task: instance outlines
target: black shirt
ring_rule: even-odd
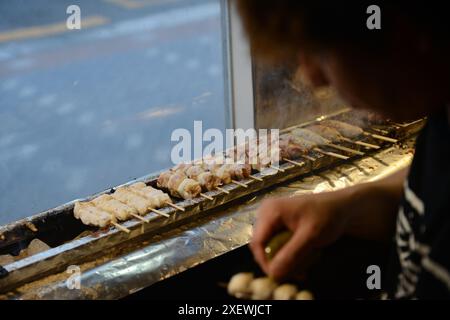
[[[447,112],[445,108],[441,113],[432,116],[418,138],[415,154],[408,179],[405,181],[403,198],[398,214],[395,239],[395,248],[391,263],[391,273],[389,297],[395,299],[450,299],[450,150],[450,129]]]

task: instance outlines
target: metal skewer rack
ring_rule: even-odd
[[[82,200],[90,200],[102,194],[111,193],[112,189],[91,196],[85,199],[80,199],[5,226],[0,227],[0,254],[16,253],[33,239],[38,238],[50,245],[51,249],[4,266],[0,266],[0,292],[6,292],[26,283],[63,270],[68,266],[102,254],[104,250],[132,241],[137,241],[181,225],[242,198],[309,173],[342,163],[348,162],[361,155],[346,153],[347,160],[312,151],[307,156],[282,163],[278,169],[269,168],[260,172],[252,174],[253,178],[241,180],[239,184],[232,183],[221,187],[229,193],[219,190],[204,193],[210,198],[200,197],[190,200],[174,201],[175,205],[184,209],[184,212],[170,206],[158,209],[168,217],[162,216],[151,212],[144,217],[148,223],[134,218],[120,224],[131,232],[127,233],[112,226],[102,230],[86,226],[74,218],[73,213],[74,202]],[[361,142],[376,144],[383,148],[390,146],[394,143],[374,138],[373,134],[383,134],[391,139],[401,141],[416,134],[424,125],[424,119],[400,125],[387,123],[379,124],[366,128],[367,135],[361,138]],[[148,185],[156,187],[157,173],[125,184],[129,185],[138,181],[144,182]],[[345,142],[341,146],[364,152],[365,156],[370,156],[371,150]],[[350,111],[346,111],[319,119],[345,119]],[[325,152],[336,152],[330,147],[322,147]],[[82,231],[90,231],[87,235],[77,238]],[[297,126],[302,127],[315,121]]]

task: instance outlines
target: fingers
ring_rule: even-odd
[[[295,268],[301,270],[302,265],[306,266],[312,251],[312,234],[308,227],[303,226],[299,226],[290,240],[283,246],[270,263],[268,269],[268,274],[273,278],[277,280],[281,280],[291,273]]]
[[[268,262],[265,256],[265,246],[269,239],[278,231],[283,227],[281,217],[281,210],[280,205],[277,204],[279,200],[269,200],[264,202],[258,212],[257,220],[254,229],[253,237],[250,246],[256,261],[260,265],[264,272],[268,273]]]

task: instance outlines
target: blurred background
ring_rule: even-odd
[[[203,120],[203,127],[223,129],[227,126],[224,62],[221,8],[219,0],[20,0],[0,1],[0,224],[4,224],[81,197],[86,196],[170,166],[171,134],[175,128],[192,129],[194,120]],[[76,4],[81,8],[81,30],[66,29],[67,7]]]

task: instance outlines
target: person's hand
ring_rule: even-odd
[[[282,279],[294,272],[297,274],[302,273],[322,248],[332,243],[344,234],[363,239],[388,242],[394,233],[398,207],[402,193],[404,179],[409,169],[406,168],[382,180],[332,192],[285,198],[266,200],[260,207],[252,241],[250,245],[256,260],[266,274],[276,279]],[[271,261],[267,261],[264,250],[267,243],[275,234],[285,229],[291,230],[293,234],[289,241],[275,254]]]
[[[341,195],[334,192],[288,198],[270,199],[265,201],[260,207],[252,241],[250,245],[256,260],[265,273],[276,279],[282,279],[294,270],[298,272],[307,267],[310,261],[320,248],[330,244],[343,234],[348,218],[337,209],[342,207],[344,200]],[[293,232],[291,239],[285,244],[270,262],[266,259],[264,249],[270,238],[283,229],[287,229]]]

